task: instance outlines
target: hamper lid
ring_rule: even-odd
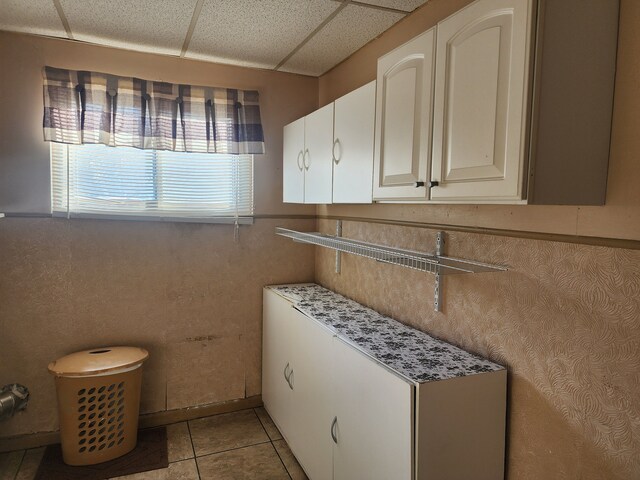
[[[70,376],[84,376],[94,374],[99,374],[133,366],[146,360],[149,356],[147,351],[144,348],[120,346],[118,347],[109,347],[99,348],[73,353],[63,357],[49,364],[48,367],[49,372],[55,375]]]

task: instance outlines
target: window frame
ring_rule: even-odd
[[[82,147],[83,145],[74,145],[50,142],[50,161],[51,211],[52,217],[62,218],[145,221],[188,223],[199,223],[249,225],[254,223],[255,205],[255,154],[238,155],[250,157],[251,181],[251,210],[251,214],[198,216],[180,215],[172,215],[169,210],[165,216],[160,209],[156,210],[159,214],[113,213],[74,212],[70,210],[69,159],[69,148]],[[54,152],[55,148],[64,148],[66,170],[61,181],[66,185],[66,212],[61,210],[55,210],[54,193],[55,172],[54,161]],[[158,207],[163,202],[158,196],[162,190],[161,181],[155,180],[153,187],[156,197],[152,202]],[[157,165],[162,161],[154,155],[154,180],[161,177],[156,173],[162,169]],[[236,200],[241,194],[237,188],[235,192]],[[118,147],[103,146],[107,148],[120,148]],[[119,147],[123,148],[135,148],[133,147]],[[227,156],[232,154],[219,154]],[[238,167],[236,162],[234,169]],[[189,152],[178,152],[188,154]],[[89,144],[93,146],[98,144]]]

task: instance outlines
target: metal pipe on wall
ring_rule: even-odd
[[[26,408],[30,396],[28,389],[22,385],[18,384],[8,384],[0,389],[0,420],[9,418],[17,412]]]

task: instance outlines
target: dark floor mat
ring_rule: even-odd
[[[136,448],[127,454],[113,460],[94,465],[84,466],[69,466],[63,462],[60,444],[52,445],[47,447],[36,475],[35,480],[101,480],[168,467],[167,438],[166,426],[151,429],[139,430],[138,435],[138,440]]]

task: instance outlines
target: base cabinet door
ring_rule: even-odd
[[[529,55],[532,24],[531,0],[479,0],[438,24],[436,66],[432,182],[438,183],[431,191],[431,200],[482,201],[519,200],[523,194],[527,117],[527,99],[529,71]]]
[[[282,432],[290,431],[294,422],[291,412],[293,404],[293,392],[287,380],[291,370],[291,355],[292,315],[293,310],[291,303],[272,291],[265,289],[263,299],[263,341],[262,360],[263,364],[262,377],[262,398],[265,407],[276,424]]]
[[[289,413],[294,420],[288,438],[291,449],[309,477],[314,480],[332,480],[332,445],[330,433],[332,418],[332,365],[330,359],[332,354],[333,334],[319,323],[295,309],[292,309],[294,338],[293,342],[292,363],[293,367],[290,377],[290,382],[293,388],[293,396],[294,402]]]
[[[334,421],[332,427],[334,480],[411,480],[413,473],[413,427],[414,423],[413,386],[336,337],[333,341],[333,403]]]

